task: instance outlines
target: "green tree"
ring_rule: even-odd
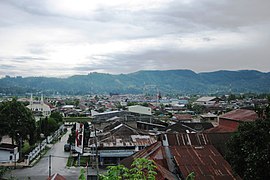
[[[75,101],[74,99],[74,104],[77,108],[79,106],[80,102],[77,98]]]
[[[40,120],[39,123],[40,127],[38,128],[42,131],[40,132],[43,133],[45,137],[49,136],[50,134],[48,124],[48,117],[44,117],[46,118]]]
[[[155,175],[157,174],[155,170],[156,168],[156,164],[155,166],[154,161],[146,159],[147,158],[138,158],[134,160],[131,166],[131,169],[129,169],[122,165],[114,166],[110,166],[106,174],[105,175],[101,175],[100,178],[102,180],[111,180],[109,179],[122,180],[126,179],[129,180],[153,180],[155,179]]]
[[[191,110],[195,112],[197,114],[201,114],[205,113],[206,107],[201,105],[195,104],[193,104]]]
[[[192,172],[186,177],[186,180],[194,180],[195,178],[195,174],[196,173]]]
[[[110,179],[118,180],[129,179],[127,178],[131,175],[129,175],[129,169],[122,165],[119,165],[115,166],[110,166],[108,170],[106,175],[101,175],[101,180],[112,180]]]
[[[231,140],[227,143],[228,150],[226,154],[226,158],[229,162],[236,173],[240,175],[244,179],[248,180],[265,179],[269,179],[270,177],[270,131],[269,133],[270,125],[270,119],[264,120],[258,120],[255,122],[249,122],[240,124],[238,131],[232,136]]]
[[[0,132],[0,136],[7,135],[12,138],[12,143],[13,145],[15,140],[18,144],[20,139],[23,141],[28,139],[31,146],[35,143],[36,139],[35,140],[36,134],[36,127],[35,120],[31,111],[31,110],[26,107],[21,103],[19,102],[14,98],[10,101],[4,102],[0,104],[0,125],[1,129]]]
[[[49,134],[51,134],[56,131],[59,127],[59,126],[55,119],[53,118],[48,118],[48,126]]]
[[[131,179],[135,179],[146,180],[146,179],[153,180],[155,179],[155,175],[157,174],[155,171],[156,167],[154,163],[154,161],[143,158],[136,158],[132,164],[132,168],[130,170],[130,175]]]
[[[57,123],[62,123],[63,122],[63,118],[61,114],[58,112],[52,112],[50,116],[50,118],[51,118],[55,119]]]

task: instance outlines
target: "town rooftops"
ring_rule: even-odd
[[[184,179],[192,172],[194,172],[196,176],[196,179],[204,180],[213,179],[221,179],[219,180],[228,179],[240,179],[240,177],[234,175],[230,165],[227,162],[210,142],[207,137],[207,135],[194,133],[186,134],[174,133],[176,134],[163,134],[162,141],[157,142],[148,147],[125,159],[120,162],[129,168],[134,159],[139,158],[146,158],[154,161],[157,167],[157,172],[156,179],[177,179],[177,176]],[[168,146],[164,143],[164,139],[168,139]],[[170,171],[170,166],[174,167]]]
[[[256,112],[252,110],[242,109],[236,109],[238,110],[234,110],[224,114],[225,115],[220,116],[220,119],[225,119],[237,121],[247,122],[252,121],[256,121],[254,120],[258,119],[258,116]]]
[[[217,115],[214,114],[209,112],[210,113],[199,115],[203,118],[217,118]]]
[[[166,129],[165,127],[166,132],[181,132],[179,133],[194,132],[203,131],[207,129],[213,128],[214,127],[211,123],[205,122],[202,123],[200,122],[182,123],[184,122],[181,123],[180,122],[176,123],[167,127]]]
[[[217,97],[212,97],[204,96],[206,97],[202,97],[196,100],[197,102],[201,102],[214,101],[218,99]]]

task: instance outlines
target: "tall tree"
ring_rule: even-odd
[[[263,179],[270,179],[270,130],[269,132],[270,126],[270,119],[264,120],[258,120],[255,122],[242,123],[239,127],[237,132],[232,136],[231,140],[227,144],[228,148],[228,152],[226,153],[226,157],[229,162],[236,173],[237,173],[244,179],[250,180]]]
[[[25,140],[27,139],[31,145],[35,143],[35,137],[36,129],[35,120],[31,111],[31,110],[26,107],[21,103],[19,102],[14,98],[13,97],[12,101],[7,101],[0,104],[0,125],[1,129],[0,131],[0,135],[8,135],[12,138],[12,142],[14,145],[14,141],[19,141],[20,139]]]
[[[50,116],[50,118],[51,118],[55,119],[57,123],[62,123],[63,122],[63,118],[61,114],[58,112],[52,112]]]

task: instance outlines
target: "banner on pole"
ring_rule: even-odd
[[[81,123],[76,123],[76,135],[75,144],[75,148],[76,152],[81,153],[83,153],[83,141],[84,125]]]

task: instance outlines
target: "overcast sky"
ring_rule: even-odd
[[[270,0],[135,0],[131,1],[125,0],[0,0],[0,78],[6,75],[17,76],[55,76],[64,77],[76,74],[87,74],[91,72],[101,72],[117,74],[134,72],[140,70],[147,70],[190,69],[196,72],[214,71],[223,69],[230,70],[253,69],[265,72],[270,72]]]

